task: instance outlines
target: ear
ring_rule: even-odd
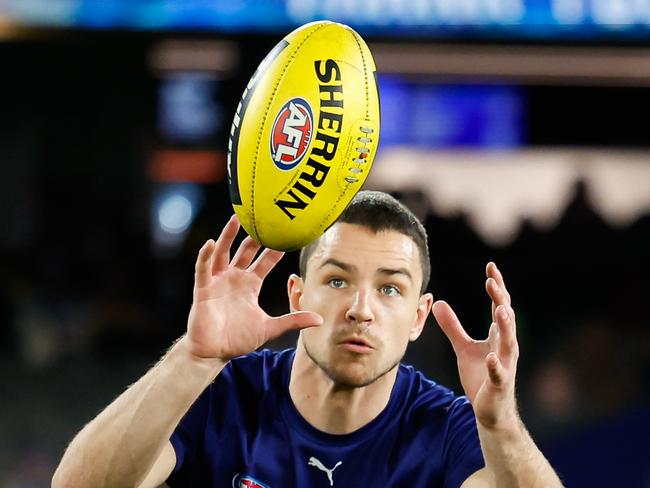
[[[291,274],[288,280],[287,285],[288,298],[289,298],[290,311],[293,312],[302,310],[301,305],[301,300],[303,293],[303,281],[301,277],[295,274]]]
[[[421,334],[431,309],[433,302],[433,297],[431,293],[424,293],[419,299],[415,320],[412,327],[409,332],[409,341],[415,341]]]

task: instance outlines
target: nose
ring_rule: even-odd
[[[371,296],[369,290],[357,290],[352,297],[352,301],[346,312],[346,319],[350,322],[357,322],[355,323],[370,325],[374,320],[374,314],[371,305]]]

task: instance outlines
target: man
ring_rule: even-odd
[[[240,226],[233,216],[216,242],[208,240],[197,257],[193,302],[186,333],[156,366],[112,403],[79,433],[67,450],[54,477],[53,486],[126,486],[155,487],[167,480],[169,486],[282,487],[418,486],[466,488],[561,487],[561,482],[523,427],[517,412],[514,391],[518,348],[515,332],[515,315],[501,274],[492,262],[487,267],[486,289],[492,300],[492,323],[487,341],[474,341],[465,332],[449,305],[425,293],[430,271],[425,230],[412,213],[387,194],[361,191],[334,226],[301,252],[301,276],[292,275],[287,282],[291,314],[271,318],[257,304],[263,280],[283,254],[267,248],[256,258],[260,246],[247,237],[230,260],[230,249]],[[418,339],[431,309],[457,354],[460,378],[467,397],[459,397],[400,363],[409,341]],[[302,329],[294,351],[251,353],[269,340],[291,329]]]

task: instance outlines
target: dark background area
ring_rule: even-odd
[[[186,237],[174,255],[156,254],[151,234],[150,207],[160,183],[152,180],[146,168],[152,154],[161,148],[193,146],[164,138],[158,128],[160,76],[149,66],[150,51],[162,34],[68,32],[0,43],[0,324],[0,433],[0,484],[7,487],[48,486],[51,473],[73,435],[152,364],[183,331],[190,304],[194,257],[203,240],[216,236],[232,212],[225,180],[202,185],[206,201]],[[506,277],[518,314],[521,353],[518,394],[525,422],[570,486],[650,487],[647,440],[650,430],[650,335],[647,316],[650,268],[650,214],[622,228],[611,228],[591,207],[579,185],[559,224],[545,233],[527,225],[515,241],[504,247],[490,247],[475,233],[463,215],[449,219],[429,213],[424,222],[429,233],[432,265],[431,292],[453,304],[469,331],[481,338],[489,326],[489,302],[484,290],[484,267],[488,260],[496,260]],[[645,114],[650,112],[650,89],[638,87],[522,86],[527,102],[526,147],[568,146],[649,149]],[[235,71],[222,80],[215,98],[227,118],[222,127],[199,145],[223,154],[232,115],[248,77],[280,36],[229,36],[243,54]],[[406,358],[433,378],[460,391],[452,349],[432,320],[422,338],[413,344]],[[269,277],[260,301],[270,314],[286,312],[285,278],[297,269],[297,255],[288,255]],[[291,347],[294,336],[281,339],[272,347]],[[398,197],[413,197],[406,188]]]

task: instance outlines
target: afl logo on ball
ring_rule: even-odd
[[[297,166],[306,154],[312,137],[313,129],[313,119],[312,110],[309,104],[305,99],[296,97],[290,100],[283,105],[276,117],[272,127],[270,144],[271,154],[275,165],[282,170],[290,170]]]

